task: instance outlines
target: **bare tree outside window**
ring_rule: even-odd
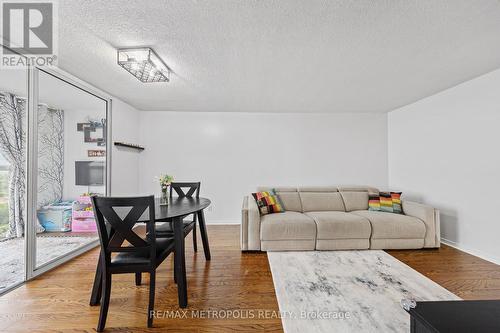
[[[24,233],[25,219],[25,193],[26,165],[25,161],[26,151],[26,100],[13,94],[0,91],[0,152],[9,164],[8,175],[8,220],[9,226],[5,237],[22,237]],[[38,161],[39,166],[38,181],[38,207],[62,200],[64,171],[64,111],[47,107],[46,105],[39,105],[38,116],[38,142],[39,146]]]
[[[26,100],[9,93],[0,93],[0,149],[2,154],[9,163],[9,190],[8,194],[9,214],[9,229],[6,235],[8,237],[22,237],[24,233],[25,217],[25,177],[26,179],[25,160],[26,128]]]

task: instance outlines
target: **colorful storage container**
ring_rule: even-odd
[[[40,223],[45,229],[46,232],[64,232],[71,231],[72,214],[72,210],[73,202],[69,201],[64,201],[45,206],[38,210],[37,211],[37,217]]]
[[[89,196],[81,196],[73,203],[72,210],[72,232],[97,232],[97,228],[92,207],[91,200]]]
[[[73,219],[72,226],[72,232],[97,232],[97,228],[96,224],[95,219],[91,218],[92,219]]]

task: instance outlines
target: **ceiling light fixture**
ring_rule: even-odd
[[[169,82],[170,78],[171,70],[159,56],[150,48],[130,48],[126,49],[118,49],[117,54],[118,64],[141,81],[142,83],[157,82]]]

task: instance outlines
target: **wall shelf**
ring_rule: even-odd
[[[117,146],[129,148],[139,150],[139,151],[143,151],[145,148],[141,146],[134,144],[127,143],[121,142],[114,142],[114,145]]]

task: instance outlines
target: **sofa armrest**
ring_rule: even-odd
[[[245,196],[243,202],[242,211],[241,230],[240,234],[241,240],[241,251],[260,251],[260,213],[257,205],[254,199],[249,196]]]
[[[427,205],[415,202],[403,200],[402,205],[403,211],[405,215],[412,216],[418,218],[424,222],[426,227],[426,233],[424,241],[424,248],[435,248],[440,247],[440,215],[439,210]]]

